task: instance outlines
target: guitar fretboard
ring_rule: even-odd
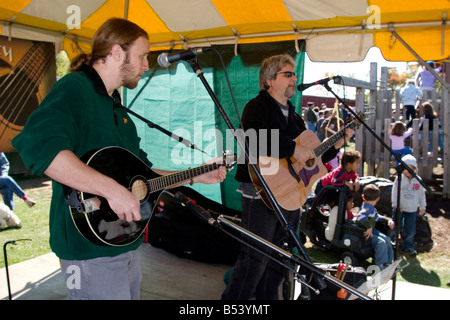
[[[316,148],[314,150],[315,156],[318,157],[320,156],[343,137],[345,136],[345,129],[349,128],[352,129],[355,127],[355,123],[353,122],[346,126],[341,130],[333,135],[327,139],[320,145]]]
[[[162,176],[152,179],[148,181],[151,192],[160,191],[164,189],[177,184],[183,181],[189,180],[205,173],[218,169],[221,164],[213,163],[198,167]]]

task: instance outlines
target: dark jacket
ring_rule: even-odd
[[[285,158],[290,157],[294,154],[295,146],[294,139],[298,137],[306,128],[304,121],[295,111],[291,103],[288,102],[289,113],[287,122],[278,104],[266,91],[260,91],[259,95],[248,102],[243,111],[242,120],[243,129],[247,133],[248,129],[254,129],[258,138],[258,146],[260,129],[269,129],[267,136],[267,152],[258,149],[258,155],[265,156],[271,156],[271,147],[272,143],[270,137],[270,129],[279,129],[279,158]],[[251,182],[247,165],[248,162],[246,158],[245,164],[238,164],[236,175],[236,180],[240,182]],[[337,155],[337,150],[333,147],[323,154],[323,162],[327,162]],[[248,149],[249,134],[246,134],[246,145]]]

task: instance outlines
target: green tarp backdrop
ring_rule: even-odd
[[[159,53],[152,53],[149,59],[150,69],[141,80],[136,89],[123,91],[124,105],[153,123],[195,144],[201,151],[191,149],[138,119],[134,118],[141,141],[141,146],[148,154],[155,168],[170,170],[184,170],[198,166],[213,157],[221,156],[224,149],[228,149],[240,156],[241,153],[233,136],[203,84],[187,62],[182,61],[172,64],[167,70],[156,65],[156,59]],[[246,103],[257,95],[259,91],[258,79],[261,62],[264,58],[285,52],[295,58],[299,84],[303,81],[304,59],[304,41],[299,42],[300,50],[297,54],[293,41],[276,43],[263,44],[239,45],[237,56],[233,45],[216,47],[224,62],[232,90],[231,94],[220,57],[213,51],[198,56],[198,64],[203,72],[205,78],[236,130],[239,126],[239,120]],[[240,196],[236,191],[239,183],[234,179],[236,166],[228,175],[226,180],[221,184],[212,185],[196,184],[192,187],[203,195],[230,208],[240,210]],[[301,116],[301,95],[299,91],[291,101],[298,112]],[[236,104],[237,110],[233,101],[232,93]]]

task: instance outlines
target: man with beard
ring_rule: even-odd
[[[71,63],[71,72],[56,83],[37,110],[30,116],[24,129],[12,142],[26,164],[36,174],[45,174],[54,180],[50,216],[50,244],[52,249],[61,260],[62,273],[65,277],[69,299],[140,299],[141,269],[139,255],[136,250],[142,241],[142,237],[130,244],[122,246],[110,246],[98,245],[84,238],[78,231],[72,220],[64,194],[62,185],[103,198],[120,220],[131,222],[141,220],[140,201],[132,192],[114,180],[82,162],[79,158],[89,151],[110,146],[118,146],[126,149],[151,166],[146,154],[140,147],[135,125],[120,103],[119,87],[135,88],[144,72],[149,68],[147,58],[149,51],[148,34],[141,28],[128,20],[114,18],[105,22],[97,31],[93,38],[91,54],[80,54]],[[219,183],[225,178],[225,168],[220,168],[179,184],[199,182],[204,183]],[[166,175],[167,171],[153,169],[157,174]]]
[[[302,163],[314,157],[313,151],[295,143],[294,139],[298,137],[306,128],[303,119],[296,113],[289,99],[295,95],[297,77],[294,71],[295,63],[290,55],[277,55],[265,59],[262,63],[259,76],[259,86],[261,90],[258,96],[247,103],[242,116],[242,124],[247,136],[251,136],[248,131],[254,131],[258,137],[258,141],[248,141],[247,148],[251,151],[256,149],[254,143],[258,146],[258,155],[285,158],[293,157]],[[279,287],[284,275],[284,268],[261,253],[243,244],[241,248],[241,252],[230,276],[228,285],[222,296],[222,300],[244,300],[249,299],[253,296],[259,300],[279,300]],[[236,176],[236,180],[241,182],[238,190],[242,195],[242,227],[276,245],[282,247],[284,242],[289,240],[285,229],[280,223],[275,213],[265,205],[252,183],[248,170],[247,163],[238,165]],[[343,138],[323,155],[323,163],[335,157],[339,148],[345,143]],[[298,225],[299,219],[299,210],[285,212],[286,219],[295,229]],[[348,129],[346,133],[347,137],[351,137],[355,131]],[[269,253],[269,249],[262,247],[262,251]],[[279,134],[273,134],[273,130],[278,130]],[[266,136],[263,131],[268,131]],[[267,136],[266,141],[262,140]]]

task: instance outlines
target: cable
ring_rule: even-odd
[[[239,123],[240,127],[243,128],[240,115],[235,98],[231,87],[231,83],[230,83],[227,70],[224,62],[222,57],[220,53],[216,48],[212,47],[210,48],[214,51],[215,51],[219,58],[221,62],[224,72],[227,83],[230,93],[233,103],[235,110]]]

